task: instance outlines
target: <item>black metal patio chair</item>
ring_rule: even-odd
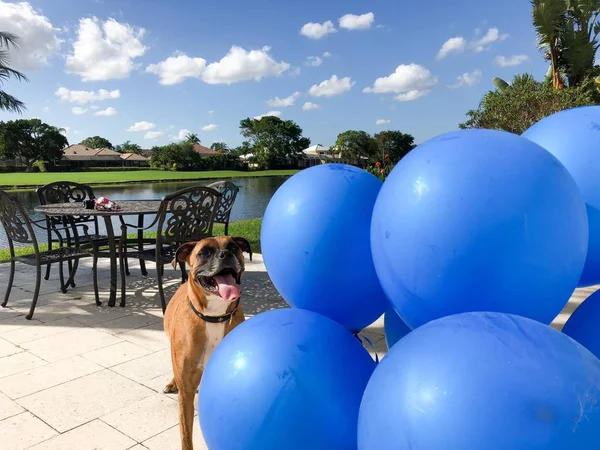
[[[22,206],[5,192],[0,189],[0,221],[4,228],[8,241],[10,256],[10,273],[6,293],[3,301],[0,305],[6,307],[11,293],[16,267],[16,262],[20,262],[36,268],[35,284],[32,301],[29,313],[26,317],[29,321],[33,316],[38,299],[41,281],[41,271],[42,265],[49,265],[58,263],[61,267],[59,271],[60,289],[64,294],[72,283],[74,271],[70,271],[67,281],[65,282],[62,268],[63,262],[73,262],[72,266],[75,271],[79,259],[93,256],[94,251],[80,247],[80,238],[77,229],[82,227],[83,237],[89,239],[88,226],[82,223],[70,223],[64,226],[54,225],[50,228],[40,224],[47,223],[46,219],[32,221]],[[47,233],[52,233],[56,236],[55,241],[59,243],[59,247],[44,251],[40,250],[35,231],[37,229]],[[17,255],[15,243],[28,245],[33,247],[33,253],[24,255]],[[97,275],[96,258],[94,258],[93,268],[94,288],[97,293]],[[66,245],[67,234],[72,240],[74,245]]]
[[[214,222],[220,224],[224,224],[224,235],[228,235],[230,218],[232,209],[239,191],[239,187],[232,182],[227,180],[213,183],[207,186],[214,189],[221,193],[221,200]]]
[[[214,220],[220,204],[221,194],[215,189],[204,186],[193,186],[163,197],[159,211],[152,223],[144,228],[123,222],[121,228],[122,232],[119,244],[119,250],[121,274],[121,306],[125,306],[126,290],[124,272],[125,262],[127,258],[139,259],[154,262],[157,267],[157,276],[158,288],[163,314],[166,308],[163,284],[164,266],[172,262],[178,247],[187,242],[198,241],[213,235]],[[140,244],[140,239],[127,239],[129,227],[141,232],[157,225],[156,238],[153,242],[154,248],[144,249]],[[180,263],[183,283],[187,278],[185,263]]]

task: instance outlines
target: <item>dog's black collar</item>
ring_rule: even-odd
[[[208,323],[222,323],[231,320],[237,310],[239,304],[239,300],[236,301],[236,306],[231,312],[224,315],[218,316],[209,316],[205,315],[196,309],[192,301],[190,299],[189,303],[192,310],[199,318]]]

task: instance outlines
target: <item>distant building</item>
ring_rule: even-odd
[[[64,151],[60,165],[72,167],[112,167],[135,166],[148,166],[150,158],[143,155],[139,155],[134,153],[125,153],[123,154],[107,148],[102,148],[94,149],[78,144],[67,147]]]
[[[303,158],[299,160],[299,166],[303,168],[310,167],[321,164],[332,163],[348,163],[338,154],[333,153],[331,148],[324,146],[320,144],[316,144],[303,150]]]
[[[222,153],[212,149],[196,143],[197,144],[193,144],[193,148],[196,153],[203,157],[208,156],[212,156],[219,155]]]
[[[124,166],[144,167],[148,167],[150,162],[150,157],[145,156],[140,154],[132,153],[124,153],[120,155]]]

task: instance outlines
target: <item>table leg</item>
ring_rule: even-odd
[[[110,290],[108,306],[114,307],[116,302],[117,278],[117,252],[114,231],[112,221],[112,217],[108,215],[103,216],[108,240],[110,263]]]
[[[144,235],[144,231],[141,229],[144,228],[144,215],[140,214],[138,217],[138,252],[142,254],[144,245],[143,241]],[[145,264],[144,260],[140,258],[139,262],[141,271],[143,276],[147,276],[148,274]]]

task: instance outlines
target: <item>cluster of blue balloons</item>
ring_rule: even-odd
[[[441,135],[418,146],[398,163],[384,183],[363,169],[341,164],[327,164],[304,170],[286,181],[271,199],[262,221],[261,242],[265,265],[275,287],[292,308],[259,314],[234,329],[215,350],[205,370],[199,391],[199,420],[210,450],[326,449],[397,450],[544,448],[578,450],[599,448],[600,436],[600,335],[593,326],[600,321],[600,301],[590,297],[565,325],[564,334],[548,326],[564,308],[575,288],[600,283],[600,214],[593,213],[600,205],[600,151],[600,108],[570,110],[545,119],[522,136],[491,130],[464,130]],[[384,314],[385,339],[390,350],[378,366],[355,335]]]

